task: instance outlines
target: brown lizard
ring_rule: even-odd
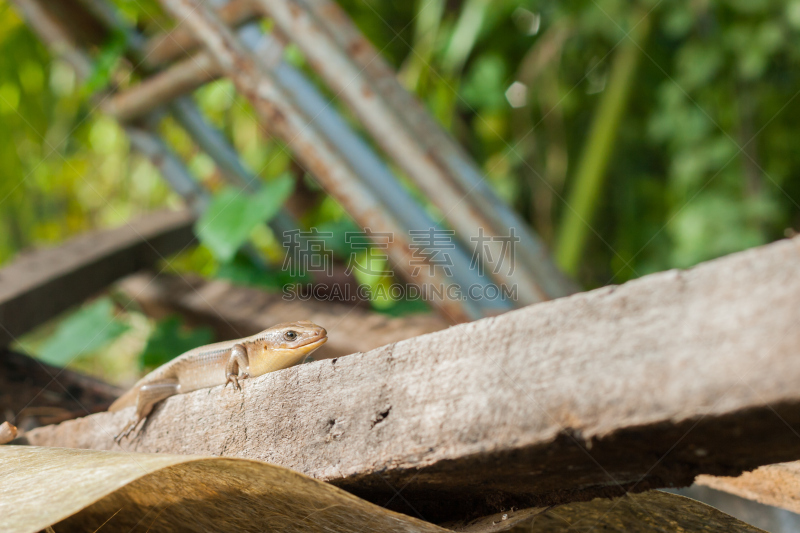
[[[109,411],[117,411],[130,406],[136,406],[136,411],[128,423],[115,438],[118,442],[133,431],[151,412],[156,403],[170,396],[230,383],[237,389],[241,390],[240,380],[287,368],[297,363],[327,341],[327,333],[325,329],[308,321],[279,324],[252,336],[203,346],[188,351],[149,373],[110,406]]]

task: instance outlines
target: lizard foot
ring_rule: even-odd
[[[115,442],[120,445],[122,439],[129,435],[136,427],[140,420],[140,419],[133,417],[128,423],[119,434],[114,437]]]
[[[241,384],[239,382],[240,379],[246,379],[250,377],[248,373],[244,372],[246,373],[236,374],[230,373],[226,375],[227,380],[224,387],[227,387],[228,383],[233,383],[233,387],[238,390],[242,390]]]

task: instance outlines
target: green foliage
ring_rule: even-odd
[[[220,265],[214,277],[228,280],[235,284],[249,286],[258,287],[275,291],[280,291],[284,285],[294,282],[301,282],[309,280],[292,278],[289,273],[271,266],[256,265],[250,258],[240,252],[235,255],[233,259]]]
[[[192,329],[183,327],[179,316],[170,316],[158,322],[147,341],[146,345],[140,356],[140,364],[142,368],[155,368],[191,349],[210,343],[213,338],[213,333],[210,328],[204,327]]]
[[[123,32],[119,31],[113,33],[107,43],[98,53],[93,66],[93,70],[89,77],[84,84],[83,91],[87,96],[107,87],[111,83],[111,79],[115,69],[120,59],[124,54],[128,45],[126,36]]]
[[[788,226],[800,231],[800,153],[797,149],[800,77],[800,0],[707,0],[692,2],[581,0],[570,2],[539,0],[373,2],[339,0],[359,27],[398,71],[401,80],[476,159],[490,184],[554,247],[556,237],[586,235],[574,258],[580,283],[587,288],[622,281],[654,271],[685,266],[781,237]],[[118,124],[96,112],[67,63],[52,59],[4,0],[0,2],[0,121],[0,162],[0,264],[24,248],[59,241],[90,228],[116,225],[143,211],[179,203],[148,161],[132,153]],[[267,177],[262,195],[239,195],[221,186],[221,173],[172,120],[161,122],[167,140],[203,184],[216,192],[212,212],[197,226],[203,245],[170,262],[169,268],[194,271],[269,288],[287,283],[281,264],[280,238],[262,227],[289,193],[287,178],[271,179],[293,168],[290,152],[282,142],[263,136],[251,107],[225,79],[199,89],[194,96],[210,121],[224,131],[255,175]],[[598,120],[605,96],[614,88],[613,64],[638,22],[632,13],[649,12],[651,33],[641,41],[637,68],[619,89],[628,95],[613,120]],[[354,229],[339,206],[319,190],[310,189],[317,200],[302,218],[303,226],[335,231],[328,245],[342,262],[354,251],[344,240],[344,232]],[[114,0],[126,18],[151,35],[174,24],[154,0]],[[86,86],[95,89],[109,84],[114,64],[121,64],[122,37],[113,35],[96,52],[94,74]],[[247,239],[266,257],[267,271],[236,252]],[[512,107],[506,92],[515,81],[528,88],[517,107]],[[297,47],[288,47],[287,60],[309,72],[309,67]],[[574,209],[580,217],[577,231],[564,225],[565,214]],[[365,280],[375,286],[392,280]],[[587,198],[573,206],[571,198]]]
[[[237,189],[227,188],[217,194],[203,215],[196,223],[195,230],[200,241],[212,251],[216,258],[223,262],[229,262],[238,250],[247,240],[251,233],[257,226],[266,222],[276,215],[293,190],[295,180],[289,175],[285,174],[267,183],[256,193],[249,194]]]
[[[66,366],[74,359],[95,352],[104,347],[128,330],[128,326],[114,317],[114,306],[110,299],[102,298],[79,309],[60,322],[54,333],[44,342],[37,352],[38,357],[48,363],[58,366]]]
[[[512,202],[551,246],[558,232],[566,240],[587,238],[573,256],[580,282],[588,287],[623,281],[654,271],[682,267],[782,237],[786,227],[800,228],[800,154],[796,148],[800,82],[800,1],[709,0],[701,2],[622,2],[618,0],[555,2],[548,0],[503,0],[489,4],[478,0],[459,3],[416,1],[414,14],[386,5],[345,0],[344,5],[381,50],[400,69],[401,78],[476,157],[498,194]],[[627,35],[641,23],[648,12],[652,30],[641,46],[636,74],[615,89],[630,95],[614,120],[600,121],[592,135],[606,143],[589,143],[590,124],[598,122],[604,95],[614,88],[611,69],[620,49],[631,44]],[[505,92],[517,80],[529,89],[523,106],[512,109]],[[572,227],[563,226],[565,215],[574,210]]]
[[[46,49],[25,25],[15,10],[4,0],[0,0],[0,92],[0,159],[0,264],[5,263],[22,249],[60,242],[71,236],[93,228],[117,226],[136,215],[176,201],[149,161],[130,152],[128,143],[119,126],[101,113],[91,113],[94,108],[71,67],[65,62],[51,57]],[[119,37],[113,37],[101,52],[109,65],[119,53]],[[98,65],[95,78],[98,86],[106,83],[109,70]]]

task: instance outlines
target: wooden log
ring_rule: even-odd
[[[800,459],[800,439],[786,427],[800,430],[800,239],[791,239],[741,253],[684,271],[671,271],[537,305],[403,341],[365,353],[298,366],[248,381],[241,392],[216,388],[170,398],[160,405],[139,437],[123,442],[121,449],[246,457],[281,465],[333,483],[371,501],[417,510],[432,520],[507,509],[540,506],[691,483],[697,474],[734,475],[760,465]],[[131,413],[102,413],[29,432],[31,444],[102,449],[120,449],[107,435],[121,428]]]
[[[209,54],[202,52],[176,63],[166,70],[152,75],[137,85],[131,88],[113,95],[104,100],[101,106],[102,111],[123,122],[138,119],[169,103],[180,96],[191,93],[198,88],[218,77],[218,68]]]
[[[0,421],[10,420],[24,431],[45,424],[50,424],[106,410],[111,403],[125,391],[99,380],[72,370],[55,367],[25,355],[0,348]]]
[[[447,328],[448,324],[436,316],[428,314],[413,315],[402,318],[395,318],[364,309],[327,301],[284,299],[280,293],[271,293],[252,288],[235,286],[224,280],[207,281],[194,276],[177,277],[166,275],[154,276],[148,273],[132,275],[121,282],[120,288],[134,299],[148,315],[160,318],[173,313],[181,314],[191,325],[209,325],[215,329],[217,339],[237,338],[254,334],[278,323],[296,320],[307,320],[327,326],[330,340],[312,356],[315,360],[338,357],[358,352],[365,352],[383,345]]]
[[[143,54],[145,64],[152,68],[162,67],[171,62],[187,55],[196,49],[200,43],[195,36],[183,26],[179,25],[169,31],[152,37],[146,44]],[[231,0],[215,10],[220,19],[228,25],[235,27],[256,19],[258,14],[250,0]]]
[[[0,347],[5,346],[14,339],[78,303],[122,277],[153,265],[159,260],[188,246],[194,239],[192,228],[194,217],[189,211],[162,211],[149,214],[115,229],[90,232],[75,238],[55,248],[43,249],[21,255],[0,271]]]

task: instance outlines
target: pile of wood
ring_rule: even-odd
[[[346,330],[335,350],[363,352],[329,358],[249,380],[241,393],[217,388],[172,397],[160,404],[138,437],[118,444],[112,439],[131,413],[103,412],[27,431],[17,442],[38,446],[245,458],[277,465],[328,483],[382,507],[457,529],[486,516],[538,517],[543,531],[550,531],[541,517],[573,513],[601,516],[613,506],[615,520],[638,521],[640,530],[649,530],[640,510],[658,508],[678,521],[689,519],[666,500],[680,497],[647,492],[652,489],[685,486],[694,481],[784,508],[800,510],[793,491],[800,468],[788,462],[800,459],[800,357],[800,275],[800,239],[790,239],[682,271],[671,271],[429,333],[418,319],[388,319],[354,307],[348,316],[313,303],[305,311],[330,331]],[[224,323],[248,332],[269,325],[281,312],[300,315],[304,312],[251,289],[160,276],[139,274],[121,284],[153,309],[185,312],[201,323]],[[53,273],[40,276],[53,286],[68,282],[77,265],[62,271],[52,262]],[[369,322],[381,334],[352,340],[353,327]],[[34,286],[13,296],[16,306],[37,300]],[[246,312],[238,304],[249,290],[255,300]],[[13,264],[0,273],[5,282],[17,267]],[[51,379],[57,383],[73,374],[60,372]],[[31,327],[49,315],[45,314],[19,327]],[[610,503],[627,494],[624,506]],[[644,492],[643,501],[629,495]],[[7,352],[2,363],[14,362]]]

